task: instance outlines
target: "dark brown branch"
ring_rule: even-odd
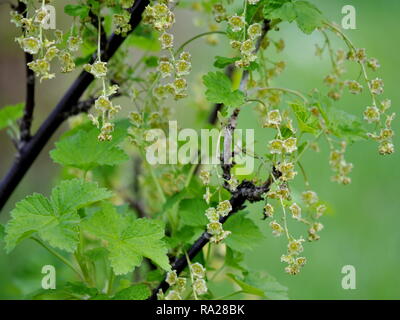
[[[0,210],[1,210],[37,157],[54,133],[60,126],[71,114],[71,110],[78,102],[80,98],[94,79],[92,75],[83,71],[73,83],[64,95],[48,117],[39,128],[37,132],[21,149],[13,164],[5,176],[0,182]],[[125,38],[120,35],[113,34],[107,42],[101,58],[102,61],[108,61],[114,54],[123,42]],[[132,27],[131,32],[137,27],[141,20],[144,9],[149,4],[149,0],[136,0],[134,5],[130,10],[131,16],[130,23]],[[94,54],[92,61],[97,57]]]

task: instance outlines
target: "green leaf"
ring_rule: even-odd
[[[128,273],[135,267],[140,265],[143,257],[147,257],[157,264],[165,270],[169,271],[170,267],[167,255],[167,247],[162,239],[164,236],[164,228],[160,221],[145,219],[138,219],[134,220],[131,216],[123,216],[118,214],[114,207],[107,203],[103,205],[102,210],[95,213],[86,220],[82,222],[82,227],[90,233],[107,242],[108,257],[115,273],[118,275]]]
[[[6,106],[1,109],[0,110],[0,130],[5,128],[9,126],[14,122],[20,118],[22,117],[23,113],[24,103],[18,103],[20,104]]]
[[[180,202],[179,207],[179,215],[183,224],[190,226],[198,227],[202,227],[206,226],[208,221],[205,215],[205,211],[207,210],[208,206],[204,200],[196,199],[185,199]]]
[[[324,20],[319,9],[308,1],[298,1],[294,3],[297,16],[296,20],[298,26],[303,32],[307,34],[311,34],[315,29],[322,26]]]
[[[22,240],[36,234],[43,240],[48,242],[52,246],[70,252],[74,252],[76,248],[78,240],[78,227],[80,220],[77,210],[84,207],[105,199],[109,198],[112,194],[104,188],[99,188],[96,183],[88,182],[78,179],[62,181],[61,184],[53,189],[51,198],[49,199],[40,194],[34,194],[17,203],[15,208],[11,213],[11,219],[6,226],[6,249],[9,253]]]
[[[241,288],[243,292],[261,297],[264,297],[265,295],[263,290],[259,289],[258,288],[247,283],[242,279],[238,276],[231,273],[228,273],[227,276],[231,279]]]
[[[228,246],[238,251],[243,251],[251,249],[263,239],[263,235],[256,224],[249,218],[245,217],[246,213],[242,212],[234,215],[224,224],[224,229],[233,232],[226,238],[225,242]]]
[[[242,105],[245,101],[245,96],[243,92],[239,90],[232,91],[232,85],[231,81],[228,76],[223,73],[218,71],[219,72],[210,72],[203,76],[203,83],[207,88],[206,92],[206,96],[208,101],[214,103],[221,103],[229,107],[237,107]]]
[[[285,21],[291,22],[296,21],[298,26],[300,30],[307,34],[311,34],[315,29],[323,25],[324,19],[320,10],[316,6],[311,3],[307,1],[296,1],[286,0],[278,1],[280,0],[275,0],[270,3],[264,7],[264,17],[268,19],[279,19]]]
[[[287,2],[282,5],[283,6],[278,7],[274,10],[270,11],[267,15],[269,19],[282,19],[280,20],[291,22],[295,20],[297,16],[297,13],[295,8],[295,4],[291,2]]]
[[[214,66],[218,68],[224,68],[229,65],[235,63],[235,61],[239,60],[240,59],[239,57],[229,58],[220,56],[216,56],[215,59]]]
[[[331,107],[328,112],[329,123],[328,126],[332,133],[338,137],[345,139],[349,142],[355,142],[353,141],[363,140],[367,139],[367,131],[364,126],[364,125],[357,117],[342,110],[336,109]]]
[[[81,299],[88,299],[88,298],[96,296],[99,292],[96,288],[90,288],[81,282],[67,282],[64,288],[64,291],[71,294],[81,296]]]
[[[143,284],[137,284],[139,285],[134,285],[130,287],[117,292],[113,299],[114,300],[146,300],[151,294],[149,287]]]
[[[127,123],[117,124],[113,134],[113,139],[110,141],[99,142],[97,138],[99,132],[97,128],[93,127],[88,130],[79,130],[72,135],[67,136],[56,143],[56,148],[50,152],[50,156],[55,162],[64,166],[68,166],[87,171],[97,167],[106,165],[111,166],[119,164],[124,161],[128,160],[128,156],[126,154],[118,145],[125,138]]]
[[[244,259],[244,254],[241,252],[236,251],[227,246],[226,249],[225,261],[225,265],[232,268],[237,269],[243,272],[247,270],[242,264],[242,263]]]
[[[89,8],[88,6],[80,5],[67,5],[64,7],[64,11],[67,15],[75,17],[79,16],[82,19],[88,16],[89,12]]]
[[[229,278],[233,280],[236,284],[240,286],[244,293],[255,295],[264,298],[274,300],[288,300],[287,288],[278,283],[275,278],[268,274],[264,272],[256,272],[252,271],[250,272],[246,272],[243,278],[233,274],[227,274]]]
[[[276,19],[275,15],[274,17],[274,12],[278,11],[283,5],[289,2],[290,4],[291,2],[291,0],[269,0],[265,5],[263,9],[263,13],[265,18],[268,19]]]
[[[310,133],[314,134],[314,135],[318,133],[320,128],[319,125],[318,119],[302,104],[298,103],[289,103],[289,104],[293,111],[296,117],[298,124],[299,127],[302,132]]]
[[[285,300],[289,299],[288,296],[288,289],[284,286],[279,283],[274,277],[265,272],[252,271],[246,273],[243,281],[250,285],[260,289],[264,292],[264,297],[268,299],[275,300]]]

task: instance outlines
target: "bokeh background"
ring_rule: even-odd
[[[284,273],[280,257],[285,250],[285,240],[272,237],[266,223],[260,222],[260,205],[250,205],[250,214],[263,230],[266,239],[246,255],[246,263],[256,270],[267,271],[289,288],[289,297],[295,299],[400,299],[400,276],[398,271],[400,264],[400,186],[399,153],[384,157],[378,155],[376,143],[362,142],[348,148],[347,159],[355,165],[352,175],[353,183],[345,187],[330,182],[331,173],[328,162],[326,148],[322,147],[321,153],[310,153],[303,160],[312,188],[318,191],[320,198],[327,201],[332,208],[332,213],[323,218],[325,228],[321,233],[321,240],[316,243],[306,244],[304,254],[309,262],[299,275],[293,277]],[[385,80],[385,97],[392,99],[392,109],[396,111],[400,102],[399,78],[400,64],[399,60],[400,40],[398,35],[400,2],[391,0],[370,1],[360,0],[319,0],[314,2],[328,18],[339,23],[342,18],[341,10],[344,5],[353,4],[357,11],[357,29],[346,31],[356,45],[367,49],[368,55],[379,59],[383,67],[375,74]],[[42,266],[46,264],[56,265],[58,282],[70,278],[71,274],[56,261],[43,249],[32,243],[26,241],[8,256],[0,248],[0,299],[22,299],[31,292],[40,288]],[[308,37],[300,33],[294,25],[283,24],[279,34],[272,35],[275,39],[284,38],[286,42],[286,49],[279,59],[287,61],[287,69],[276,84],[307,92],[315,87],[323,90],[322,78],[329,72],[329,59],[320,60],[314,57],[315,43],[322,44],[322,36],[316,33]],[[9,21],[9,6],[2,3],[0,7],[0,107],[24,101],[24,75],[23,54],[13,39],[19,32]],[[65,125],[57,133],[43,151],[1,213],[0,222],[5,223],[15,202],[34,192],[48,194],[61,169],[50,161],[48,154]],[[60,75],[53,81],[46,81],[38,85],[34,130],[48,114],[74,78],[74,74]],[[223,41],[216,47],[206,47],[202,40],[191,45],[195,77],[207,71],[204,66],[212,66],[214,54],[224,55],[228,53],[227,45]],[[205,29],[192,13],[181,11],[177,16],[177,22],[175,27],[176,43],[180,43]],[[5,132],[0,131],[0,177],[5,174],[14,157],[13,145]],[[365,107],[370,104],[368,95],[352,96],[347,93],[337,106],[359,116]],[[344,265],[353,265],[356,269],[356,290],[344,290],[341,286],[342,277],[341,270]],[[179,105],[180,110],[185,108],[185,117],[177,117],[183,127],[194,125],[194,110],[190,98]],[[69,27],[70,20],[63,13],[63,7],[68,1],[56,1],[58,28],[65,29]],[[255,113],[247,112],[239,124],[244,128],[254,127]],[[212,289],[222,294],[228,289],[225,281],[214,285]],[[264,130],[257,130],[256,134],[257,140],[263,141]],[[348,78],[357,78],[358,72],[353,69]],[[339,41],[335,41],[336,48],[345,46]],[[399,145],[398,135],[395,139],[395,147]],[[400,127],[395,120],[395,128],[398,132]]]

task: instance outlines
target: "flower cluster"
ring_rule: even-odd
[[[332,178],[333,181],[344,184],[348,184],[351,182],[351,178],[347,176],[352,172],[353,164],[346,161],[344,157],[345,152],[346,148],[346,143],[344,140],[341,144],[341,146],[342,146],[340,150],[331,150],[330,154],[329,163],[332,169],[335,173],[335,174]]]
[[[300,254],[303,250],[302,242],[304,242],[304,239],[300,238],[301,239],[291,239],[288,244],[287,249],[287,254],[281,256],[281,261],[287,263],[288,265],[285,269],[285,270],[288,274],[295,275],[299,273],[302,266],[303,267],[306,263],[306,259],[305,257],[301,257],[299,256]]]
[[[166,300],[182,300],[181,294],[185,291],[187,282],[187,279],[183,277],[178,277],[176,270],[175,270],[168,272],[166,278],[166,282],[169,284],[171,288],[168,293],[164,298],[160,291],[159,295],[159,299],[163,298]]]
[[[192,263],[194,264],[190,264],[190,271],[193,278],[192,288],[196,295],[201,295],[206,294],[208,290],[206,282],[204,278],[205,278],[206,274],[206,269],[199,263]]]
[[[52,60],[57,57],[61,65],[61,73],[70,72],[75,69],[75,64],[73,60],[71,52],[77,51],[82,43],[82,39],[78,36],[71,34],[66,42],[66,46],[62,44],[63,38],[63,33],[59,30],[54,30],[55,39],[49,40],[46,35],[43,25],[49,18],[49,13],[43,3],[41,7],[35,11],[31,17],[24,16],[15,11],[11,11],[11,20],[17,27],[21,27],[23,31],[23,35],[16,38],[23,51],[37,57],[32,62],[28,63],[28,67],[40,78],[40,81],[54,78],[55,74],[50,72]]]
[[[176,100],[184,98],[187,96],[187,80],[183,77],[190,73],[191,69],[191,54],[185,51],[180,53],[178,59],[173,52],[174,42],[174,36],[166,31],[171,28],[175,21],[175,14],[170,10],[166,4],[162,3],[155,3],[157,4],[147,6],[143,15],[143,22],[152,26],[153,28],[161,33],[159,37],[162,49],[167,51],[170,56],[162,56],[159,60],[157,69],[162,79],[174,78],[172,80],[164,84],[160,84],[153,87],[153,96],[160,100],[167,98],[171,94]]]
[[[115,34],[120,34],[124,36],[128,35],[127,34],[131,29],[130,19],[131,17],[130,13],[128,11],[124,11],[120,14],[114,14],[112,17],[113,22],[115,26],[115,31],[114,29]]]
[[[250,66],[251,62],[255,61],[257,57],[255,51],[256,42],[262,34],[262,27],[260,23],[256,23],[249,25],[246,29],[246,22],[244,16],[234,15],[228,18],[228,24],[233,33],[232,40],[231,38],[230,44],[232,48],[237,50],[240,52],[241,58],[235,62],[236,67],[241,68],[245,68]]]
[[[210,241],[214,243],[218,243],[225,239],[232,232],[223,230],[222,223],[219,222],[220,218],[228,215],[232,211],[232,207],[229,200],[224,200],[218,204],[217,208],[211,207],[207,209],[205,214],[209,222],[207,225],[207,229],[208,233],[212,235]]]
[[[108,141],[112,140],[112,133],[114,130],[114,124],[111,122],[114,117],[122,108],[118,105],[114,105],[111,100],[111,97],[117,93],[119,86],[115,84],[107,87],[106,82],[107,70],[107,63],[102,61],[100,56],[98,56],[96,61],[91,64],[86,64],[84,67],[85,70],[93,75],[96,79],[100,79],[102,83],[102,93],[95,101],[95,114],[89,114],[89,118],[96,127],[100,129],[100,132],[98,136],[98,141]],[[99,47],[98,52],[100,52],[100,40],[98,44]]]

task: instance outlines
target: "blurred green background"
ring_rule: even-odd
[[[351,175],[353,182],[346,187],[330,182],[331,173],[325,148],[319,153],[309,153],[303,160],[312,188],[317,191],[321,199],[330,203],[334,212],[321,219],[326,228],[321,232],[321,241],[305,245],[305,252],[308,262],[299,275],[291,276],[285,274],[280,258],[286,247],[285,240],[272,237],[266,223],[260,221],[261,205],[250,205],[251,215],[264,231],[266,239],[246,255],[246,263],[257,270],[266,270],[289,289],[289,297],[295,299],[400,299],[400,277],[398,270],[400,263],[400,193],[399,153],[384,157],[378,155],[376,143],[362,142],[350,147],[346,159],[356,165]],[[341,10],[344,5],[353,4],[357,11],[357,29],[346,31],[357,47],[367,48],[367,54],[380,60],[382,67],[375,75],[385,80],[385,97],[392,99],[393,112],[397,110],[400,99],[400,92],[398,88],[400,39],[398,35],[400,2],[391,0],[368,1],[360,0],[321,0],[313,2],[333,21],[340,23],[342,17]],[[279,34],[273,33],[274,39],[285,38],[287,48],[279,59],[287,61],[287,68],[276,84],[307,92],[316,87],[324,90],[322,79],[329,71],[329,62],[327,58],[320,60],[314,56],[315,43],[322,44],[322,36],[316,32],[310,36],[302,35],[294,25],[283,24]],[[70,278],[71,274],[45,251],[34,243],[26,241],[8,256],[0,249],[0,299],[20,299],[40,287],[42,266],[48,264],[56,265],[58,282]],[[24,77],[23,54],[14,41],[18,31],[8,21],[8,6],[3,3],[0,7],[0,42],[0,106],[21,102],[24,98]],[[5,224],[16,201],[33,192],[48,193],[56,178],[60,168],[49,160],[48,152],[62,130],[60,130],[41,154],[2,212],[0,222]],[[36,128],[53,107],[74,78],[73,74],[66,76],[57,76],[56,80],[44,82],[37,86],[37,103],[34,126]],[[193,56],[194,74],[206,72],[204,65],[211,66],[215,54],[223,55],[228,52],[225,43],[209,49],[200,40],[189,47]],[[204,29],[192,25],[193,14],[181,11],[177,16],[177,22],[174,28],[178,44]],[[347,93],[337,105],[350,113],[360,115],[365,107],[370,104],[368,95],[351,96]],[[4,175],[13,160],[14,152],[12,144],[5,132],[0,132],[0,176]],[[341,270],[344,265],[353,265],[356,269],[356,290],[344,290],[341,286],[342,275]],[[57,1],[57,27],[66,29],[70,22],[61,9],[68,1]],[[253,127],[255,114],[248,112],[240,122],[240,127]],[[225,282],[213,285],[215,291],[223,293],[227,290]],[[187,116],[180,120],[183,127],[193,124],[193,120]],[[180,104],[179,108],[190,108],[190,99]],[[255,139],[262,140],[263,130],[257,130]],[[334,41],[337,48],[345,48],[341,41]],[[358,73],[354,70],[347,77],[357,78]],[[399,140],[398,135],[394,140],[397,148]],[[399,131],[400,127],[396,120],[394,126]]]

